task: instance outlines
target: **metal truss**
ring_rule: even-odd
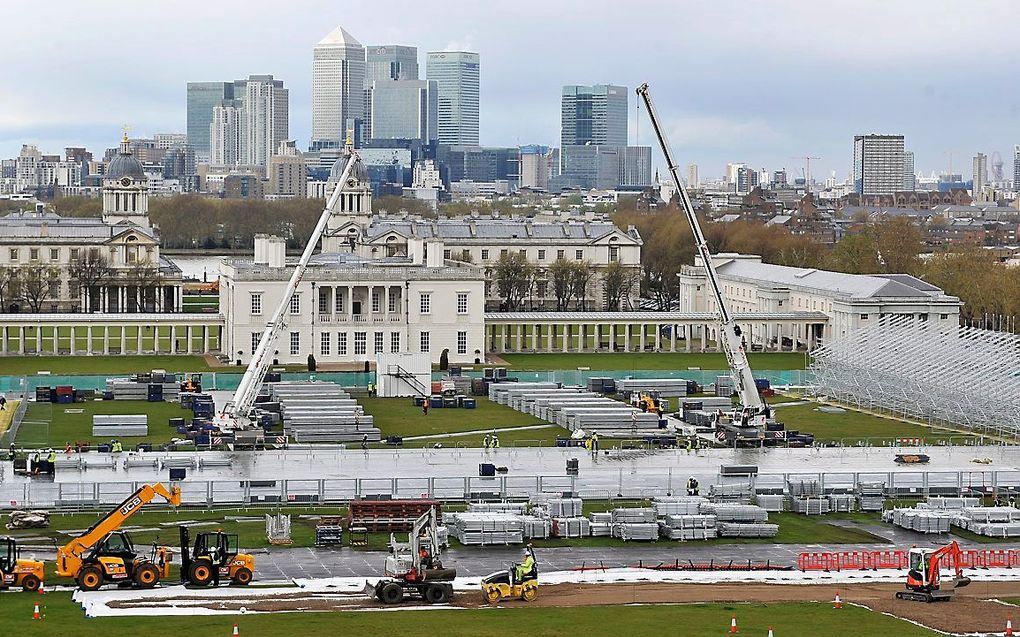
[[[809,372],[817,393],[849,405],[919,420],[931,424],[971,430],[977,433],[1014,438],[1020,436],[1020,336],[970,327],[946,326],[908,316],[887,316],[868,327],[857,329],[818,348],[813,353]]]

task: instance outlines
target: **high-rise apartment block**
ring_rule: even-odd
[[[209,135],[210,145],[207,161],[214,166],[234,166],[243,163],[244,155],[242,124],[243,120],[243,109],[232,100],[225,100],[213,108]]]
[[[426,76],[427,80],[436,82],[438,99],[438,140],[439,144],[454,145],[475,146],[479,145],[479,105],[480,57],[478,53],[459,51],[428,52],[426,64]]]
[[[973,171],[972,192],[973,200],[981,202],[985,201],[984,189],[988,182],[988,174],[987,155],[983,153],[977,153],[973,159]]]
[[[312,95],[312,130],[311,139],[313,148],[342,146],[347,136],[347,129],[365,117],[365,97],[366,63],[365,48],[350,34],[339,26],[315,45],[313,52]]]
[[[436,82],[419,80],[374,81],[369,94],[369,108],[370,138],[375,139],[417,139],[427,144],[436,140],[438,135],[438,98]]]
[[[520,146],[520,159],[521,163],[520,170],[521,187],[525,187],[537,189],[547,189],[552,171],[552,163],[554,155],[548,146],[534,145]]]
[[[917,181],[914,164],[914,153],[911,151],[904,151],[903,174],[903,184],[902,189],[905,191],[914,191],[916,188],[916,181]]]
[[[696,189],[700,187],[699,171],[697,163],[690,163],[687,168],[687,188]]]
[[[209,161],[210,149],[210,127],[213,117],[213,109],[224,101],[234,99],[234,84],[230,82],[188,82],[187,87],[187,141],[194,149],[197,161],[204,162]]]
[[[369,89],[374,81],[400,80],[419,80],[418,56],[417,47],[396,45],[366,46],[366,62],[365,87]]]
[[[870,134],[854,136],[853,175],[855,192],[866,195],[892,194],[903,189],[904,183],[904,137],[900,135],[889,135]]]
[[[235,95],[238,91],[238,84],[243,84],[243,127],[245,156],[243,163],[250,165],[266,166],[279,145],[289,137],[289,94],[282,81],[274,79],[272,75],[254,75],[245,80],[235,81]]]

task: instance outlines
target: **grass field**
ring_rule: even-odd
[[[6,407],[3,411],[0,411],[0,435],[4,434],[9,428],[13,419],[14,414],[20,404],[20,400],[11,400],[7,402]]]
[[[901,437],[918,437],[932,442],[954,437],[954,442],[961,442],[964,436],[942,430],[933,430],[928,427],[847,409],[842,413],[828,413],[817,410],[818,404],[813,402],[805,405],[780,406],[776,410],[776,418],[785,424],[787,430],[796,430],[814,434],[818,442],[843,441],[850,446],[866,438],[873,444],[889,441]]]
[[[120,374],[150,371],[154,369],[163,369],[169,372],[195,372],[214,371],[201,356],[168,355],[118,356],[10,356],[0,357],[0,376],[34,375],[40,371],[48,371],[55,375],[87,375]]]
[[[545,608],[521,606],[472,610],[438,610],[427,612],[313,612],[281,614],[176,617],[170,616],[98,618],[86,620],[79,605],[72,602],[68,593],[52,593],[44,597],[27,594],[3,595],[4,631],[12,635],[68,635],[101,634],[105,637],[130,637],[229,636],[235,623],[242,637],[292,637],[296,635],[443,635],[447,637],[522,637],[572,637],[576,635],[646,637],[679,634],[689,637],[713,637],[727,633],[731,615],[737,613],[741,634],[765,636],[770,626],[778,637],[800,637],[844,633],[874,637],[929,637],[936,633],[907,622],[850,605],[837,612],[827,604],[798,603],[778,604],[711,604]],[[33,604],[41,603],[44,620],[32,621]]]
[[[483,397],[478,397],[476,410],[431,408],[427,416],[422,413],[421,407],[415,406],[410,398],[375,398],[360,397],[359,402],[364,406],[366,413],[374,416],[374,424],[382,431],[382,435],[417,436],[541,424],[546,422],[535,417],[492,402]],[[463,441],[467,438],[450,438],[451,441]],[[525,433],[538,435],[541,430],[537,430]]]
[[[588,367],[594,370],[671,370],[682,371],[692,367],[709,370],[727,369],[728,365],[724,354],[720,353],[607,353],[575,354],[571,353],[509,354],[499,354],[514,370],[572,370],[578,367]],[[796,370],[805,368],[806,358],[804,353],[753,353],[748,355],[750,365],[757,370]]]
[[[168,418],[184,418],[189,422],[193,412],[181,408],[179,403],[120,400],[116,401],[92,401],[70,404],[30,403],[19,431],[16,442],[20,445],[35,446],[47,446],[62,450],[67,442],[86,441],[93,443],[109,441],[92,437],[92,416],[96,414],[147,414],[149,436],[121,440],[126,450],[141,442],[157,444],[167,442],[173,437],[182,436],[168,426]],[[82,413],[66,413],[78,410]]]

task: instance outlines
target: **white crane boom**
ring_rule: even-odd
[[[272,346],[287,324],[287,311],[292,297],[302,280],[308,264],[347,183],[354,166],[360,161],[360,156],[354,150],[349,150],[349,159],[309,239],[280,301],[261,336],[257,347],[231,400],[226,403],[213,422],[222,429],[235,429],[250,426],[250,415],[270,363]]]
[[[733,318],[722,290],[709,248],[687,191],[678,173],[678,168],[660,124],[646,83],[637,88],[637,93],[643,100],[654,131],[680,198],[680,203],[691,227],[697,249],[704,264],[709,284],[717,306],[721,321],[720,341],[727,358],[735,389],[739,397],[745,422],[764,428],[767,408],[757,389],[744,347],[740,329]]]

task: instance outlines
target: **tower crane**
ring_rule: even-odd
[[[770,410],[759,393],[744,348],[741,329],[735,321],[721,287],[715,265],[706,240],[687,190],[679,176],[678,167],[660,124],[648,87],[646,83],[637,88],[637,93],[644,103],[654,131],[680,199],[680,205],[690,225],[698,253],[704,264],[710,289],[714,298],[721,323],[719,340],[727,359],[735,390],[741,403],[731,414],[720,419],[717,425],[728,442],[758,442],[764,439],[765,424],[770,416]]]
[[[252,410],[270,363],[270,353],[276,340],[287,325],[287,311],[291,300],[306,271],[309,262],[345,189],[355,184],[351,174],[357,163],[361,161],[360,155],[352,148],[348,137],[347,163],[307,243],[280,301],[265,328],[254,353],[232,398],[214,418],[214,424],[222,430],[244,429],[252,426]]]

